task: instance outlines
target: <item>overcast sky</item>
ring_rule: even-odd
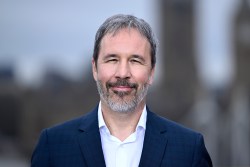
[[[150,0],[146,1],[142,0],[128,0],[124,1],[108,0],[104,1],[94,0],[89,1],[77,0],[45,0],[41,1],[27,0],[0,0],[0,66],[8,61],[14,62],[16,71],[21,82],[27,83],[38,82],[44,71],[44,64],[50,64],[53,68],[58,68],[72,78],[77,78],[90,66],[90,62],[94,40],[94,34],[101,23],[109,16],[119,13],[132,14],[142,18],[149,22],[157,33],[158,29],[157,27],[158,7],[155,0]],[[198,29],[197,34],[198,46],[197,55],[199,59],[201,70],[202,79],[209,84],[222,84],[231,78],[233,64],[231,60],[232,54],[232,48],[230,43],[231,19],[234,12],[237,0],[201,0],[197,5],[196,16]]]

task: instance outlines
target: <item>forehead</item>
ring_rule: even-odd
[[[121,49],[121,47],[124,47],[128,49],[131,48],[144,49],[142,48],[147,49],[148,52],[150,52],[150,44],[145,36],[142,35],[137,29],[133,28],[124,28],[117,31],[108,33],[105,35],[101,41],[100,46],[100,50],[113,49],[118,48],[116,49]]]
[[[123,28],[115,31],[107,32],[108,33],[104,35],[103,39],[108,38],[115,38],[113,37],[117,38],[121,37],[128,36],[131,38],[140,38],[145,40],[146,38],[139,32],[140,31],[136,29],[131,27],[126,27],[128,28]]]

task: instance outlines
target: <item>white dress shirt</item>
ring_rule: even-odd
[[[143,145],[146,127],[146,123],[147,115],[146,106],[144,106],[144,108],[136,128],[136,131],[123,141],[120,140],[111,134],[104,121],[101,108],[101,102],[99,103],[98,112],[98,120],[101,139],[103,152],[105,161],[107,167],[138,167],[140,161]]]

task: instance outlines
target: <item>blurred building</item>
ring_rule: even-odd
[[[247,0],[241,0],[239,8],[234,21],[234,39],[235,51],[236,73],[235,80],[233,85],[232,94],[232,100],[231,115],[232,119],[231,124],[232,129],[231,132],[231,157],[232,165],[250,166],[250,124],[249,120],[250,116],[250,79],[249,75],[250,67],[250,2]]]
[[[0,68],[0,163],[2,159],[5,156],[17,159],[22,158],[23,158],[21,152],[20,143],[18,142],[20,138],[20,130],[19,128],[21,124],[21,120],[20,119],[22,116],[22,104],[21,99],[22,97],[20,93],[20,88],[15,84],[14,75],[13,69],[11,65],[5,65]]]
[[[249,77],[250,65],[250,6],[248,0],[241,0],[239,7],[235,15],[235,18],[232,23],[234,31],[232,35],[234,36],[232,43],[235,51],[235,64],[236,68],[234,81],[229,85],[211,90],[203,89],[204,93],[197,102],[196,106],[196,110],[192,116],[195,120],[196,124],[195,127],[205,135],[206,139],[206,143],[212,158],[215,166],[236,166],[241,167],[250,165],[250,125],[249,121],[250,115],[250,79]]]
[[[199,83],[198,82],[196,64],[194,54],[194,0],[169,0],[167,1],[163,0],[160,1],[161,35],[161,44],[160,48],[162,48],[161,53],[162,75],[161,82],[157,88],[148,98],[149,104],[153,107],[155,111],[164,116],[179,122],[182,122],[183,120],[193,107],[195,100]],[[159,98],[161,100],[159,103]]]
[[[89,76],[84,76],[90,80],[71,81],[56,71],[48,71],[44,78],[44,82],[41,86],[36,88],[22,87],[15,83],[14,76],[10,77],[12,66],[7,69],[0,70],[0,126],[0,157],[8,156],[14,159],[21,158],[25,158],[29,159],[42,129],[65,121],[84,114],[91,110],[98,103],[99,99],[94,80],[93,81],[91,73],[89,70]]]

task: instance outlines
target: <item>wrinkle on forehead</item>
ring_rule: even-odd
[[[149,54],[150,57],[150,44],[145,37],[144,37],[136,30],[122,29],[118,32],[115,33],[117,34],[107,34],[103,39],[101,42],[101,45],[100,50],[103,50],[107,54],[116,54],[114,53],[108,53],[105,51],[110,51],[108,50],[115,51],[121,51],[125,53],[129,53],[129,52],[134,55],[138,55]],[[143,53],[140,51],[144,50],[144,52]],[[133,45],[133,47],[130,46]]]

